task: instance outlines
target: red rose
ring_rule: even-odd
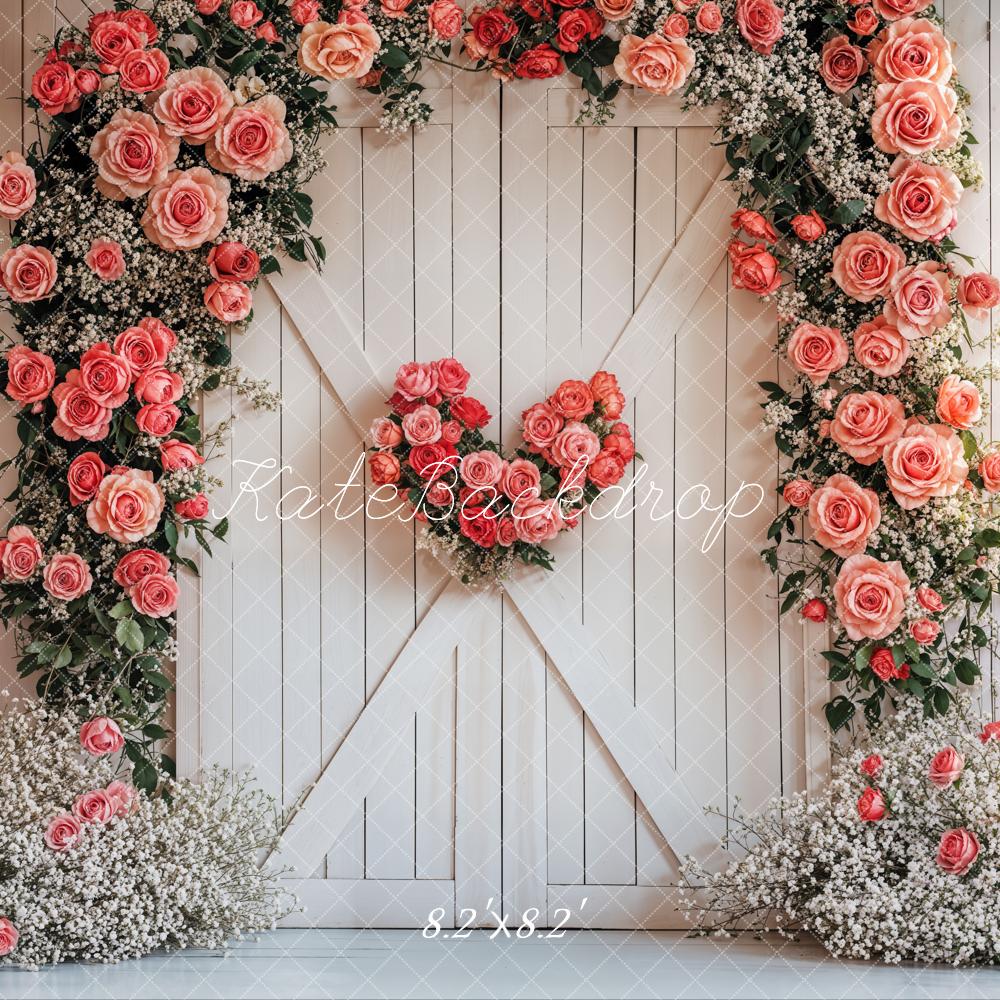
[[[448,397],[458,396],[465,392],[470,379],[470,374],[456,358],[444,358],[434,363],[434,368],[437,374],[437,387],[443,396]]]
[[[908,664],[903,664],[897,667],[892,651],[885,647],[879,647],[871,654],[869,665],[873,672],[884,682],[895,679],[904,679],[908,674]]]
[[[800,612],[801,615],[804,619],[818,623],[826,622],[828,611],[826,603],[822,600],[818,598],[813,598],[804,605]]]
[[[476,398],[467,396],[461,396],[450,399],[451,416],[467,429],[484,428],[490,421],[491,415],[484,405]]]
[[[557,32],[554,40],[557,47],[564,52],[574,53],[578,51],[581,42],[585,39],[594,40],[603,32],[604,18],[593,8],[564,10],[560,15],[557,24]]]
[[[401,473],[400,463],[397,457],[390,452],[378,452],[371,455],[369,461],[372,483],[377,486],[394,483],[399,480]]]
[[[459,513],[459,527],[461,534],[469,539],[482,548],[491,548],[496,544],[497,536],[497,519],[484,507],[464,507]]]
[[[883,759],[877,754],[871,754],[864,759],[859,766],[859,770],[868,777],[875,779],[881,771],[883,764]]]
[[[514,64],[514,75],[519,78],[526,79],[545,79],[554,77],[563,73],[564,67],[560,53],[547,43],[543,43],[528,50],[519,57]]]
[[[568,420],[581,420],[594,411],[594,395],[587,383],[577,380],[564,380],[555,391],[549,401],[558,414]]]
[[[207,258],[207,265],[213,277],[219,281],[248,282],[257,277],[260,269],[260,263],[258,254],[240,242],[226,241],[212,247]]]
[[[873,788],[868,788],[859,798],[857,804],[857,810],[861,819],[866,822],[877,822],[885,817],[887,809],[884,797],[880,790]]]
[[[416,446],[410,452],[408,460],[415,472],[423,479],[436,480],[457,467],[459,463],[457,451],[454,446],[443,441]]]
[[[748,290],[762,296],[775,292],[781,286],[781,275],[777,259],[769,252],[763,242],[751,246],[735,240],[729,247],[729,254],[732,267],[732,283],[735,288]]]
[[[96,494],[99,485],[107,470],[106,465],[95,451],[85,451],[74,458],[68,467],[67,474],[71,505],[75,506],[88,501]]]
[[[483,49],[491,49],[509,42],[518,32],[517,25],[509,16],[498,9],[494,8],[483,12],[476,17],[473,26],[473,35],[475,39]]]
[[[32,79],[32,94],[42,108],[48,115],[53,116],[76,110],[80,103],[80,93],[76,83],[75,71],[69,63],[62,61],[43,64],[35,73]]]
[[[209,505],[208,498],[202,493],[198,493],[193,497],[179,502],[174,505],[174,510],[177,515],[185,520],[199,520],[203,519],[208,515]]]
[[[814,209],[808,214],[802,214],[794,216],[791,221],[792,227],[798,238],[806,242],[812,242],[821,237],[827,232],[827,227],[822,219]]]

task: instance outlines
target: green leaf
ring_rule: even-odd
[[[382,65],[391,69],[400,69],[407,65],[411,60],[410,55],[404,50],[391,42],[386,44],[385,48],[379,52],[378,58]]]
[[[830,728],[835,732],[844,727],[853,717],[855,713],[855,704],[844,695],[840,695],[824,706],[824,712]]]
[[[121,646],[135,653],[141,652],[145,647],[145,642],[142,630],[138,623],[134,619],[127,618],[119,621],[115,631],[116,639]]]
[[[955,663],[954,668],[956,675],[961,683],[968,685],[972,685],[980,675],[980,668],[975,662],[967,658],[962,658]]]
[[[117,621],[131,615],[135,610],[130,600],[124,600],[117,603],[109,612],[109,617]]]
[[[858,219],[864,210],[865,206],[864,201],[860,199],[851,199],[837,206],[834,210],[831,217],[833,222],[838,225],[846,226],[851,224]]]
[[[134,764],[132,779],[136,787],[150,795],[155,789],[158,783],[158,775],[156,770],[151,763],[146,760],[140,760]]]
[[[185,32],[195,37],[201,47],[207,50],[212,48],[212,40],[206,29],[189,17],[184,23],[183,28]]]
[[[164,525],[164,536],[171,550],[175,550],[178,542],[178,529],[175,521],[167,521]]]
[[[144,735],[153,740],[159,740],[164,739],[167,735],[166,730],[161,726],[155,723],[148,723],[143,727],[142,731]]]

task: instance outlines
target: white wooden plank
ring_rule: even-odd
[[[644,127],[715,126],[715,117],[712,112],[702,109],[683,110],[680,95],[665,98],[626,87],[621,92],[615,102],[615,115],[610,127]],[[553,87],[548,92],[548,123],[553,126],[572,126],[577,120],[586,96],[579,88],[572,89]]]
[[[692,922],[678,908],[682,901],[678,889],[664,886],[561,886],[549,885],[548,925],[552,927],[636,930],[688,929]]]
[[[584,148],[582,259],[582,333],[581,368],[565,374],[569,377],[589,379],[633,313],[633,253],[634,243],[635,131],[630,128],[585,129]],[[583,548],[584,620],[610,667],[605,683],[619,687],[621,697],[634,700],[633,518],[586,516],[582,522]],[[586,719],[584,741],[586,882],[597,884],[627,884],[635,882],[635,796],[631,786]]]
[[[452,908],[454,883],[449,880],[414,880],[334,879],[287,879],[281,884],[298,898],[299,908],[281,921],[282,927],[367,927],[384,928],[425,926],[432,910],[444,909],[444,915],[437,921],[442,928],[454,927]]]

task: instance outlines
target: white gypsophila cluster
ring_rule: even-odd
[[[45,845],[44,832],[52,817],[70,811],[77,795],[129,777],[116,766],[117,754],[97,758],[80,751],[79,719],[13,700],[0,709],[0,916],[11,920],[20,935],[16,949],[0,963],[34,967],[69,960],[112,962],[137,957],[160,948],[221,947],[227,940],[273,927],[292,902],[278,886],[277,874],[258,864],[259,853],[275,845],[278,819],[272,799],[250,786],[247,778],[213,770],[201,783],[165,780],[156,798],[136,794],[131,810],[105,824],[85,823],[78,844],[60,852]]]
[[[896,716],[837,756],[830,785],[819,793],[775,800],[759,816],[732,818],[729,845],[739,857],[723,871],[713,874],[691,859],[682,866],[690,908],[700,911],[702,930],[775,924],[786,933],[799,928],[813,933],[833,954],[850,958],[966,964],[1000,962],[1000,797],[1000,739],[980,739],[984,727],[968,699],[960,699],[946,715],[926,720],[919,703],[909,701]],[[936,862],[941,835],[952,829],[970,830],[978,839],[979,853],[967,873],[949,874]],[[944,786],[928,779],[934,755],[950,746],[964,758],[960,779]],[[857,802],[868,787],[879,789],[888,804],[885,817],[877,821],[862,821]],[[870,778],[861,769],[861,763],[875,754],[881,762]]]

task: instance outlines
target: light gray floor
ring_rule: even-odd
[[[935,997],[1000,998],[1000,970],[959,970],[937,967],[884,967],[832,960],[812,942],[786,942],[779,938],[689,939],[678,933],[604,932],[567,932],[564,940],[489,940],[489,932],[475,932],[468,940],[424,940],[419,931],[281,930],[222,953],[195,952],[152,957],[115,966],[65,965],[35,973],[0,971],[0,997],[9,998],[271,998],[389,997],[396,998],[634,997],[905,998]]]

